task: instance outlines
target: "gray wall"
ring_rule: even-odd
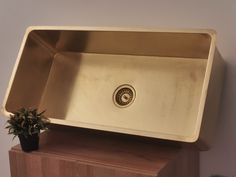
[[[236,43],[236,0],[200,0],[196,1],[192,0],[173,1],[167,0],[102,0],[98,1],[84,0],[43,0],[39,1],[33,0],[0,0],[0,100],[3,99],[8,82],[22,39],[26,27],[30,25],[65,25],[98,26],[150,27],[167,28],[212,28],[218,31],[218,47],[228,65],[220,116],[220,123],[217,134],[217,138],[214,146],[210,151],[201,153],[201,177],[206,177],[212,174],[222,174],[228,176],[236,175],[236,144],[235,140],[236,130],[236,107],[235,109],[236,101]],[[0,119],[0,177],[10,177],[8,161],[8,151],[13,144],[18,143],[11,138],[3,128],[6,119]]]

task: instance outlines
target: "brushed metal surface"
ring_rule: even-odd
[[[190,135],[195,126],[206,64],[206,59],[174,59],[165,57],[135,56],[102,54],[62,53],[57,55],[54,59],[45,89],[40,104],[41,109],[47,109],[46,115],[53,118],[62,119],[106,126],[140,130],[145,131],[155,132],[156,130],[163,131],[169,134],[184,135]],[[136,98],[132,105],[124,109],[117,108],[113,103],[113,92],[120,84],[128,84],[133,86],[136,90]],[[174,119],[179,121],[172,121]]]
[[[146,136],[188,142],[196,142],[200,137],[201,123],[204,116],[205,101],[208,96],[208,87],[212,74],[213,62],[215,54],[215,33],[210,30],[165,30],[167,31],[144,29],[102,28],[74,27],[30,27],[26,33],[9,85],[3,105],[3,112],[8,116],[12,112],[21,107],[36,107],[42,110],[46,109],[46,115],[51,119],[52,123],[97,129]],[[135,89],[135,97],[127,107],[120,107],[114,104],[114,93],[118,87],[125,84],[129,85]],[[213,96],[220,94],[222,82],[217,83],[218,90]],[[223,70],[214,78],[219,79],[223,72]],[[131,95],[124,95],[123,99],[129,99]]]

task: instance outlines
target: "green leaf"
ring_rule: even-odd
[[[48,118],[43,115],[45,112],[45,110],[39,113],[37,113],[37,109],[26,108],[22,108],[10,115],[10,119],[6,122],[7,124],[5,128],[8,129],[9,129],[8,132],[9,134],[20,135],[20,134],[26,137],[35,133],[39,133],[41,129],[42,130],[48,129],[47,126],[48,126],[50,122]]]
[[[43,115],[46,111],[46,110],[43,111],[37,114],[39,116]]]

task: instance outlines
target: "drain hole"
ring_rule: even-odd
[[[126,107],[133,103],[133,102],[135,98],[135,91],[133,87],[129,85],[125,84],[126,85],[122,85],[118,87],[115,91],[113,96],[113,100],[116,106],[121,107]]]

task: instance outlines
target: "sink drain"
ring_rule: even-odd
[[[121,107],[126,107],[132,104],[134,100],[136,95],[135,96],[135,91],[133,87],[129,85],[125,84],[126,85],[122,85],[118,87],[115,91],[113,95],[113,100],[116,106]]]

